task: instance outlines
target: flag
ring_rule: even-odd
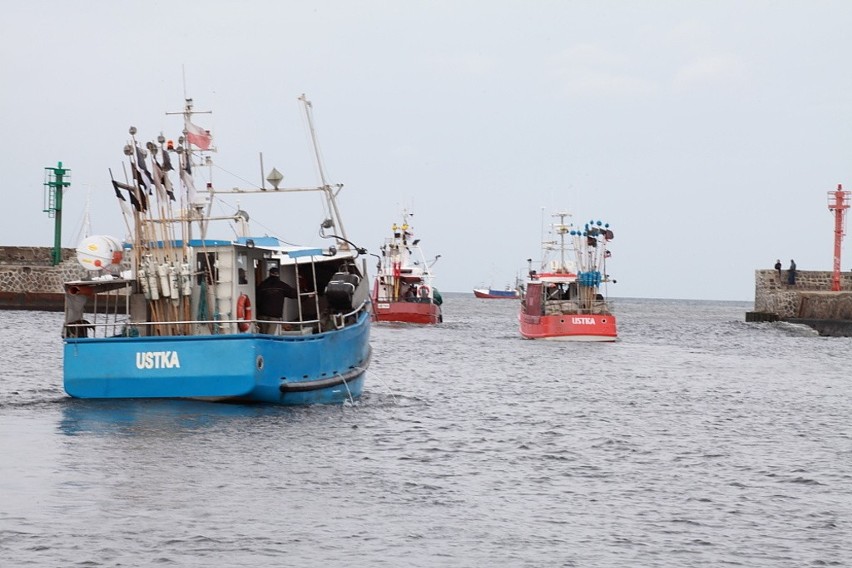
[[[162,183],[168,196],[171,201],[175,201],[176,200],[175,196],[173,192],[173,186],[167,173],[167,170],[163,169],[162,172]]]
[[[162,166],[156,165],[159,167],[160,171],[159,175],[163,186],[168,196],[172,201],[176,201],[173,191],[173,186],[168,175],[168,172],[174,169],[171,163],[169,153],[166,149],[162,152],[163,158]]]
[[[192,144],[203,150],[209,150],[212,140],[210,132],[192,123],[187,119],[185,122],[185,129],[188,141]]]
[[[159,199],[165,201],[167,195],[170,200],[175,201],[175,197],[172,190],[172,185],[165,171],[155,159],[154,162],[154,181],[158,196]]]
[[[133,174],[134,180],[137,184],[142,190],[143,194],[147,190],[150,195],[151,191],[146,181],[139,169],[134,165],[132,165]]]
[[[162,168],[164,172],[173,171],[173,167],[171,163],[169,153],[166,149],[163,153],[163,161]]]
[[[115,180],[112,180],[113,187],[117,198],[123,201],[127,201],[126,199],[121,192],[121,190],[118,184]]]
[[[158,164],[155,159],[153,162],[153,174],[152,178],[153,184],[156,190],[157,198],[161,201],[165,201],[166,197],[161,181],[162,181],[161,171]]]
[[[137,166],[140,170],[136,172],[139,174],[139,183],[148,189],[150,195],[151,189],[154,185],[154,181],[145,163],[145,157],[142,150],[139,146],[136,146],[137,162]]]
[[[147,210],[147,200],[144,193],[139,191],[133,186],[121,183],[115,180],[111,180],[117,196],[124,201],[124,199],[120,191],[122,189],[127,191],[132,205],[138,211],[143,212]]]
[[[194,184],[189,156],[187,154],[185,166],[181,169],[180,176],[187,192],[187,202],[192,205],[196,200],[196,190]]]
[[[156,189],[158,199],[162,202],[167,199],[163,183],[163,173],[159,165],[155,159],[153,163],[154,176],[153,174],[154,185]]]

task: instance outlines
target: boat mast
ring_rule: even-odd
[[[212,183],[212,161],[208,155],[203,162],[193,163],[193,145],[188,136],[187,125],[192,123],[192,114],[212,114],[212,111],[201,111],[193,110],[193,99],[186,96],[186,90],[184,85],[185,106],[182,111],[164,113],[168,115],[182,115],[184,119],[184,125],[181,135],[178,140],[179,145],[177,150],[180,158],[181,175],[179,175],[181,182],[185,184],[183,173],[188,163],[192,173],[187,178],[192,184],[193,188],[185,187],[187,225],[185,238],[188,240],[192,238],[192,226],[193,214],[198,221],[201,232],[200,238],[205,239],[210,216],[212,211],[213,200],[211,195],[207,201],[207,214],[201,215],[203,204],[191,202],[197,195],[194,181],[195,167],[205,165],[209,165],[209,175]],[[198,152],[215,151],[215,147],[207,150],[200,148]]]
[[[347,236],[345,229],[343,225],[341,216],[336,204],[335,193],[327,181],[320,152],[312,115],[312,104],[303,93],[298,99],[303,103],[310,133],[315,156],[320,177],[323,191],[326,197],[327,204],[333,225],[344,239],[338,243],[341,249],[348,249]],[[342,185],[337,184],[337,190],[339,191]]]
[[[560,218],[559,223],[554,225],[554,228],[559,236],[559,251],[560,255],[559,260],[559,265],[555,272],[559,273],[568,272],[565,256],[566,247],[565,244],[565,235],[569,230],[569,226],[565,224],[565,218],[571,216],[571,214],[567,212],[557,212],[551,216]]]

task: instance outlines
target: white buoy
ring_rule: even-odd
[[[123,257],[123,251],[122,246],[118,239],[110,236],[102,235],[90,236],[81,241],[76,250],[78,262],[87,270],[105,270],[111,267],[118,267]]]

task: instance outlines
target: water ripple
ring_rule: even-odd
[[[232,405],[185,401],[80,401],[67,398],[61,388],[61,314],[0,311],[3,379],[0,394],[0,555],[13,566],[286,565],[424,566],[843,566],[852,556],[846,521],[852,516],[848,403],[852,390],[847,371],[852,360],[845,341],[817,337],[795,326],[744,323],[744,303],[619,299],[620,338],[616,343],[592,345],[524,341],[517,336],[516,302],[489,302],[445,293],[445,324],[438,326],[376,326],[373,331],[374,356],[364,396],[353,406],[290,409],[264,405]]]

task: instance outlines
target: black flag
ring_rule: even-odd
[[[116,196],[119,199],[126,202],[127,201],[126,199],[121,192],[121,191],[115,180],[112,180],[112,182]]]
[[[127,190],[131,203],[137,211],[143,212],[147,210],[147,201],[144,192],[139,192],[139,197],[136,196],[137,190],[135,187],[112,180],[112,183],[118,198],[126,201],[120,191],[122,189]]]
[[[173,167],[170,160],[169,152],[166,149],[163,153],[163,163],[162,168],[164,172],[173,171]]]
[[[138,170],[136,170],[137,182],[148,190],[149,194],[151,194],[154,183],[153,177],[147,168],[144,155],[141,148],[137,145],[136,149]]]

